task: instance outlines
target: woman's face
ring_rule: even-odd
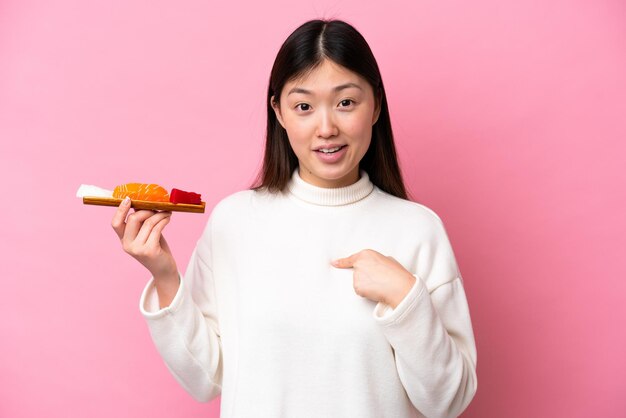
[[[292,148],[299,161],[301,179],[316,186],[329,188],[344,187],[356,182],[359,177],[359,163],[365,154],[371,141],[373,123],[377,121],[379,110],[370,84],[357,74],[329,60],[324,60],[319,66],[300,79],[288,81],[282,90],[279,107],[272,96],[272,104],[278,120],[287,133]]]

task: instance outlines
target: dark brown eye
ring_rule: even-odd
[[[310,105],[309,105],[305,103],[302,103],[297,105],[298,109],[302,111],[308,111],[310,109]]]
[[[346,107],[350,106],[353,102],[353,101],[349,99],[345,99],[341,101],[340,104],[342,107]]]

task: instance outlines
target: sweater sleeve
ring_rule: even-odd
[[[210,261],[211,257],[210,250],[211,220],[209,220],[202,237],[198,242],[191,256],[185,275],[181,278],[179,288],[170,306],[159,309],[157,292],[154,286],[154,278],[150,279],[143,292],[140,301],[140,311],[146,320],[153,342],[170,372],[183,388],[198,401],[207,402],[217,397],[221,392],[223,359],[217,312],[217,304]]]
[[[381,303],[377,304],[373,314],[394,351],[397,371],[409,398],[415,407],[427,418],[451,418],[460,415],[473,398],[477,388],[476,366],[477,356],[469,309],[463,285],[449,241],[442,224],[439,224],[431,241],[423,250],[427,255],[418,268],[419,274],[413,273],[417,280],[409,292],[395,309]]]

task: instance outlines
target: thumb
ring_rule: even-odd
[[[331,263],[334,267],[341,268],[352,268],[354,264],[356,254],[354,254],[350,256],[345,258],[341,258],[331,261]]]

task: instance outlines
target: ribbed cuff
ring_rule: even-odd
[[[401,319],[415,304],[422,292],[425,291],[426,287],[423,281],[418,276],[414,274],[416,280],[413,286],[401,302],[397,305],[395,309],[385,303],[379,302],[375,307],[373,314],[374,319],[381,325],[388,325]]]
[[[176,311],[180,304],[183,296],[184,288],[184,282],[180,273],[178,273],[179,279],[179,286],[176,294],[169,306],[162,308],[159,307],[158,293],[154,284],[154,277],[151,277],[141,294],[139,306],[141,314],[147,319],[157,319],[162,317],[168,313]]]

